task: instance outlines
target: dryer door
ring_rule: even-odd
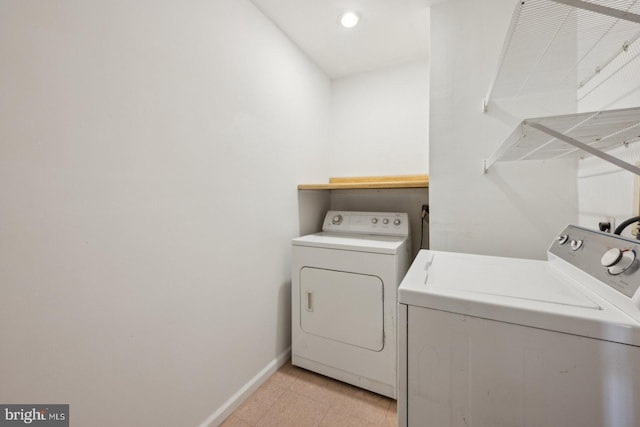
[[[348,344],[379,352],[384,346],[383,319],[383,281],[376,276],[308,267],[303,267],[300,273],[300,314],[301,328],[307,333]]]

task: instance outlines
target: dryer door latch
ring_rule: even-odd
[[[305,310],[309,312],[313,312],[313,304],[312,297],[313,293],[311,291],[307,291],[306,294],[306,299]]]

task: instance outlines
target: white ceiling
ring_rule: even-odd
[[[329,77],[336,78],[405,62],[426,58],[428,46],[428,5],[434,1],[428,0],[250,0],[303,50]],[[345,29],[338,24],[339,17],[345,10],[354,10],[360,15],[360,22],[355,28]]]

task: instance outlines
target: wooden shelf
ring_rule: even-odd
[[[302,184],[298,185],[298,190],[324,190],[347,189],[380,189],[403,188],[428,188],[429,184],[429,179],[428,175],[405,175],[401,176],[381,176],[359,177],[331,177],[328,184]]]

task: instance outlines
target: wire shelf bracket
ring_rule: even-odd
[[[620,19],[631,21],[640,24],[640,15],[617,9],[588,2],[581,0],[548,0],[554,2],[563,4],[598,13]]]
[[[640,168],[605,152],[640,140],[640,107],[633,108],[582,113],[523,120],[507,139],[501,145],[483,164],[483,172],[487,173],[490,167],[498,161],[549,160],[582,157],[592,155],[640,176]]]

